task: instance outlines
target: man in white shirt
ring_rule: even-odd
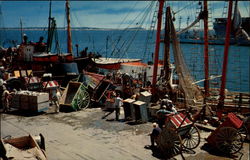
[[[123,102],[123,100],[124,99],[120,98],[120,94],[118,92],[117,95],[115,99],[115,104],[116,118],[117,122],[119,120],[120,110],[120,108],[123,104],[122,100]]]

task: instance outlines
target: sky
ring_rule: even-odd
[[[153,11],[156,9],[155,5],[151,8],[147,10],[147,9],[153,1],[70,1],[71,15],[71,22],[72,27],[86,27],[109,28],[114,28],[116,29],[130,27],[139,27],[142,22],[143,16],[147,16],[144,21],[144,25],[141,27],[147,28],[151,22]],[[1,26],[8,27],[20,27],[20,19],[22,19],[23,27],[46,27],[48,23],[49,1],[0,1],[0,4],[2,8],[2,15],[0,20]],[[191,23],[194,18],[195,13],[198,1],[168,1],[168,3],[172,8],[174,12],[177,12],[175,16],[176,20],[175,22],[178,26],[180,23],[182,28],[186,25],[188,16],[190,18],[189,23]],[[55,17],[58,27],[66,27],[65,12],[65,1],[52,1],[52,17]],[[217,2],[213,1],[209,2],[212,13],[212,17],[222,17],[223,6],[228,2],[220,1]],[[240,11],[243,16],[249,16],[250,1],[241,1],[239,4]],[[181,23],[180,22],[180,17],[182,18]]]

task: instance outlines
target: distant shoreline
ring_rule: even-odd
[[[70,29],[73,30],[125,30],[121,28],[122,29],[106,28],[99,28],[83,27],[74,27]],[[23,28],[23,30],[47,30],[47,28],[43,27],[27,27]],[[0,30],[21,30],[21,28],[19,27],[8,27],[4,28],[0,28]],[[145,30],[147,29],[141,28],[128,28],[128,30]],[[58,27],[57,30],[67,30],[67,28],[62,27]]]

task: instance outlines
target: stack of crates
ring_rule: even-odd
[[[48,110],[49,106],[49,94],[44,92],[40,92],[24,91],[18,91],[14,96],[12,100],[12,107],[17,108],[21,109],[20,110],[36,112],[40,112]]]
[[[136,101],[133,103],[134,113],[131,114],[134,115],[135,121],[148,122],[148,118],[147,105],[145,102],[141,101]]]
[[[127,98],[129,99],[125,99],[123,102],[123,105],[125,117],[125,120],[135,119],[135,115],[131,113],[134,113],[134,109],[133,104],[135,101],[134,99]]]
[[[150,104],[150,103],[152,95],[150,92],[144,91],[145,92],[140,92],[140,95],[138,99],[140,101],[146,102],[149,108]]]
[[[33,94],[29,96],[29,109],[32,111],[36,112],[40,112],[48,110],[49,106],[49,94],[47,93],[40,93],[36,92],[36,94]]]

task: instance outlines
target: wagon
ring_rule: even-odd
[[[60,105],[60,110],[69,111],[75,110],[74,111],[84,108],[88,107],[90,103],[90,98],[89,94],[85,85],[79,82],[74,82],[70,81],[67,86],[62,96],[59,101]]]
[[[111,85],[112,82],[104,78],[106,77],[103,75],[98,74],[84,71],[82,75],[81,73],[80,76],[78,78],[78,82],[82,82],[84,86],[85,85],[90,96],[91,101],[97,103],[99,103],[105,95],[106,92]]]
[[[211,146],[215,147],[220,151],[225,154],[230,154],[230,155],[234,154],[238,152],[242,149],[243,145],[244,137],[243,138],[244,133],[242,131],[243,121],[238,118],[235,114],[231,113],[230,112],[227,116],[226,120],[214,131],[212,132],[206,140]]]
[[[37,136],[35,137],[30,135],[16,138],[4,139],[0,139],[0,159],[32,159],[47,160],[47,157],[45,151],[45,140],[42,134],[41,133],[39,137]]]
[[[199,146],[200,140],[200,134],[198,129],[195,125],[188,117],[181,113],[177,113],[179,114],[171,114],[167,115],[165,123],[165,126],[162,131],[159,137],[158,141],[158,145],[165,157],[171,157],[178,154],[181,154],[183,149],[194,149]]]
[[[60,100],[59,99],[60,105],[60,110],[64,110],[67,111],[72,110],[76,110],[74,111],[81,109],[86,108],[92,103],[96,102],[96,103],[100,102],[106,91],[109,87],[111,85],[111,81],[105,80],[105,76],[98,74],[88,72],[84,71],[84,73],[79,75],[79,76],[76,80],[78,81],[70,81],[67,86]]]

